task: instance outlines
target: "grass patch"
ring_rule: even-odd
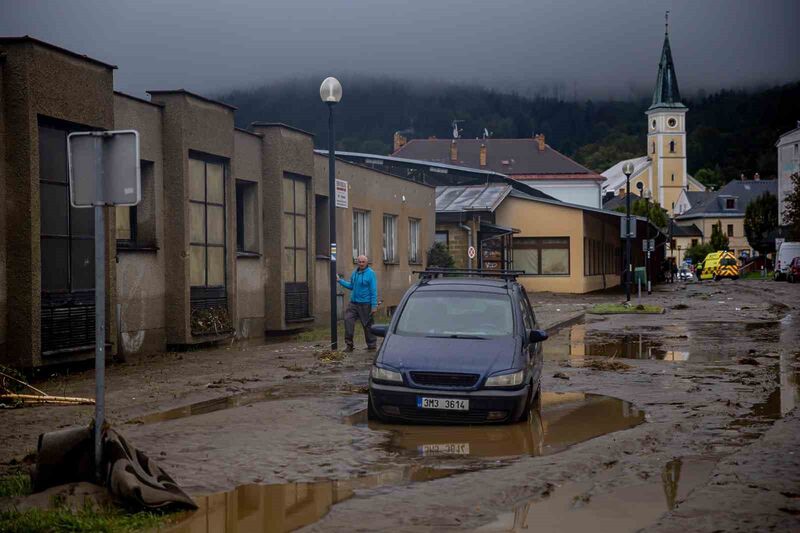
[[[25,496],[32,493],[30,476],[23,473],[16,474],[0,477],[0,498],[7,497]]]
[[[95,509],[88,507],[78,511],[73,511],[66,507],[59,507],[55,509],[31,509],[19,512],[15,510],[0,512],[0,531],[12,533],[33,532],[76,532],[80,531],[103,532],[129,532],[153,529],[160,525],[167,520],[167,515],[150,512],[129,513],[121,509],[115,508],[107,508]]]
[[[652,305],[636,305],[614,304],[598,304],[589,309],[587,313],[600,315],[609,314],[660,314],[664,312],[663,307]]]

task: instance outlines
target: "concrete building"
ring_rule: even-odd
[[[544,134],[527,139],[413,139],[405,143],[399,143],[396,134],[394,157],[432,162],[492,171],[522,182],[561,201],[596,208],[601,208],[601,186],[604,178],[562,154],[546,144]]]
[[[687,173],[686,117],[688,110],[681,100],[668,34],[666,31],[651,105],[646,112],[647,120],[647,155],[619,162],[602,173],[605,179],[602,190],[618,194],[625,191],[627,178],[621,170],[628,161],[634,164],[634,170],[630,177],[630,190],[635,191],[637,182],[642,182],[645,189],[652,191],[654,200],[673,216],[680,191],[704,191],[705,187]]]
[[[673,235],[688,238],[690,243],[698,238],[696,229],[700,232],[700,242],[707,242],[711,237],[714,226],[719,226],[729,240],[729,248],[737,258],[745,259],[754,256],[754,251],[746,237],[744,227],[744,218],[748,204],[765,193],[777,195],[777,180],[732,180],[718,191],[702,196],[696,197],[690,209],[674,218],[674,224],[688,229],[674,230]],[[678,262],[684,260],[682,255],[675,252],[674,256]],[[685,249],[687,243],[685,239],[679,243]]]
[[[778,190],[779,214],[779,223],[782,227],[788,224],[784,215],[785,209],[786,197],[794,190],[791,180],[791,176],[796,173],[800,172],[800,121],[798,121],[796,128],[781,135],[775,145],[778,153],[778,168],[777,172]]]
[[[65,136],[72,131],[134,129],[139,132],[143,200],[135,207],[107,208],[106,314],[108,353],[125,355],[218,342],[223,339],[263,336],[265,332],[294,330],[327,319],[327,175],[315,159],[312,134],[281,124],[254,122],[248,131],[234,127],[235,107],[183,90],[151,91],[149,101],[113,91],[113,66],[28,37],[0,39],[0,297],[0,364],[28,368],[92,359],[94,347],[94,220],[92,210],[70,208]],[[378,266],[383,302],[379,312],[387,312],[411,282],[410,269],[424,263],[424,253],[433,241],[434,188],[340,161],[339,175],[352,185],[352,206],[373,214],[375,229],[383,221],[393,239],[394,255]],[[337,240],[345,247],[353,238],[353,208],[340,210]],[[373,232],[369,245],[380,251],[381,233]]]

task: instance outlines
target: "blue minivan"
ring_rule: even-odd
[[[472,424],[514,422],[527,419],[531,406],[538,403],[543,362],[541,344],[548,336],[539,327],[525,290],[516,280],[515,271],[460,271],[443,269],[422,271],[420,281],[407,291],[389,325],[372,326],[373,333],[385,338],[377,354],[370,372],[368,408],[369,418],[390,422],[437,423],[463,423]]]

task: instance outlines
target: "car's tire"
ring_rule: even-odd
[[[739,276],[733,276],[732,279],[734,280],[738,280],[739,278]]]
[[[533,388],[531,382],[522,412],[515,422],[521,422],[529,420],[529,415],[533,400]]]
[[[714,275],[714,278],[713,278],[715,282],[716,282],[720,280],[720,277],[718,275]]]
[[[541,380],[537,387],[535,395],[533,399],[533,403],[531,408],[536,410],[537,412],[541,411],[542,404],[541,389]]]

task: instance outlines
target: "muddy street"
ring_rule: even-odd
[[[304,527],[321,531],[427,530],[536,531],[636,531],[789,530],[799,528],[800,504],[800,421],[796,407],[800,400],[800,286],[758,281],[665,285],[646,300],[666,308],[664,315],[596,315],[585,313],[596,303],[619,300],[619,295],[599,294],[579,296],[534,294],[530,297],[539,321],[552,332],[546,344],[541,405],[526,422],[497,426],[423,426],[383,424],[367,420],[365,386],[374,353],[359,351],[333,358],[319,341],[286,341],[150,356],[109,367],[109,419],[134,445],[156,459],[200,504],[200,510],[176,517],[168,531],[288,531]],[[3,410],[0,460],[6,469],[34,450],[38,432],[89,422],[92,407],[50,407]],[[72,395],[92,394],[92,372],[42,378],[36,385]]]

